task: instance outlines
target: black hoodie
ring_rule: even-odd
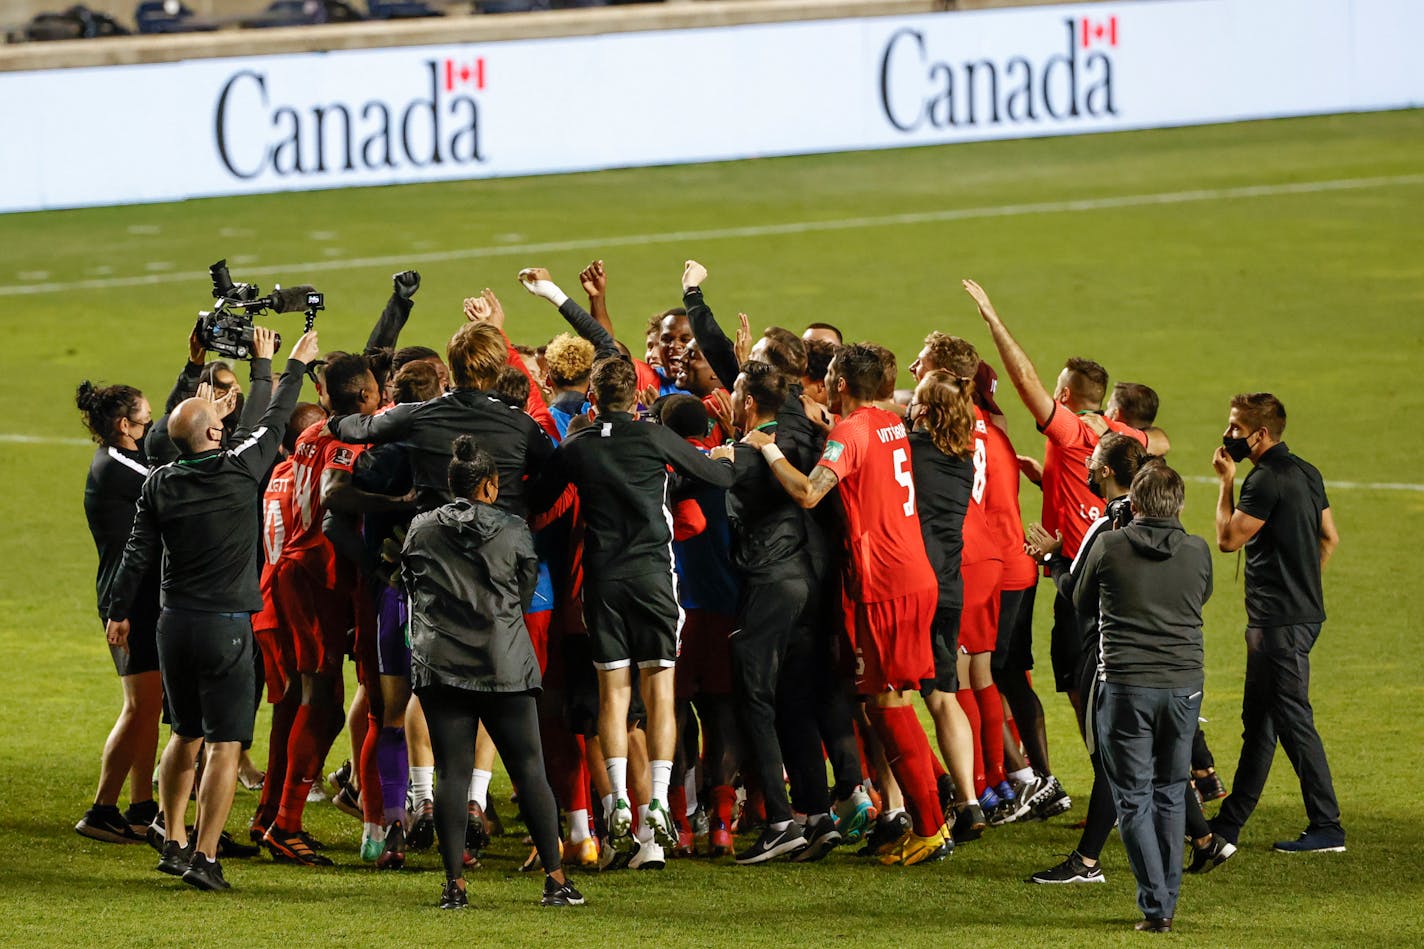
[[[1103,535],[1084,560],[1072,595],[1079,613],[1098,607],[1101,642],[1100,679],[1120,684],[1154,688],[1200,688],[1203,683],[1202,607],[1212,593],[1212,568],[1210,551],[1204,539],[1187,533],[1176,518],[1138,518],[1126,527]]]

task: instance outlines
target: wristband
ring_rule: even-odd
[[[776,461],[785,459],[784,453],[773,442],[762,448],[762,453],[768,464],[769,465],[774,465]]]
[[[534,295],[539,296],[551,302],[556,306],[560,306],[570,298],[552,281],[539,279],[527,282],[526,286]]]

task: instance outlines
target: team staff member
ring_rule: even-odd
[[[160,870],[182,874],[184,881],[203,890],[227,889],[217,857],[219,840],[230,809],[242,743],[251,742],[255,710],[251,700],[255,690],[251,615],[263,609],[258,577],[259,520],[255,517],[263,479],[275,459],[307,367],[317,356],[317,335],[305,334],[293,349],[277,392],[258,426],[222,451],[223,428],[211,401],[190,398],[179,405],[170,418],[169,433],[181,450],[180,459],[153,473],[144,484],[133,527],[106,609],[109,643],[123,648],[131,632],[130,617],[141,580],[160,551],[166,567],[162,581],[162,611],[157,626],[158,653],[173,735],[163,755],[159,782],[167,835]],[[206,741],[207,756],[199,799],[200,823],[195,851],[187,840],[185,814],[192,785],[196,746]],[[273,332],[258,326],[254,340],[255,359],[268,361],[275,348]]]
[[[1286,852],[1344,852],[1345,835],[1323,744],[1314,723],[1309,696],[1309,654],[1325,621],[1321,573],[1340,541],[1319,470],[1292,453],[1282,440],[1287,416],[1282,402],[1270,393],[1239,394],[1232,399],[1226,432],[1212,462],[1221,482],[1216,519],[1218,547],[1225,552],[1246,548],[1247,663],[1242,711],[1243,745],[1231,792],[1213,823],[1213,830],[1234,844],[1260,798],[1279,739],[1298,775],[1309,825],[1297,840],[1276,842],[1275,850]],[[1233,501],[1236,464],[1249,457],[1254,466],[1244,481],[1239,502]]]

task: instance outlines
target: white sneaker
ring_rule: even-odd
[[[640,841],[637,845],[637,850],[628,864],[629,869],[638,870],[663,870],[667,864],[663,847],[654,838],[646,841]]]

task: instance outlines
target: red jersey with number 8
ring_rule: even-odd
[[[833,426],[818,464],[832,471],[839,479],[839,493],[845,513],[848,560],[847,593],[853,600],[866,603],[879,602],[938,587],[938,581],[925,550],[917,509],[909,443],[902,418],[874,406],[862,406]]]

